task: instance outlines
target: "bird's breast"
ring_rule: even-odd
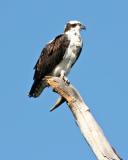
[[[82,41],[80,37],[76,36],[74,36],[71,40],[68,48],[67,49],[66,53],[64,57],[64,59],[69,59],[67,60],[72,61],[73,64],[76,59],[80,50],[81,47],[82,49]]]
[[[61,70],[64,70],[66,75],[69,73],[72,66],[75,62],[79,53],[80,50],[82,46],[82,41],[79,37],[75,37],[71,39],[70,42],[70,43],[66,51],[62,61],[57,65],[53,71],[53,75],[56,76],[58,76],[60,74]]]

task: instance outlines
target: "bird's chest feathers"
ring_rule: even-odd
[[[56,67],[53,71],[54,76],[55,75],[59,75],[58,73],[62,72],[61,71],[61,70],[65,70],[64,71],[66,75],[69,73],[72,66],[76,60],[80,50],[82,46],[82,41],[80,36],[74,34],[72,35],[68,35],[68,38],[70,41],[69,45],[63,58],[63,59]]]
[[[64,59],[69,59],[67,60],[72,61],[72,64],[74,62],[77,57],[78,54],[80,49],[82,46],[82,41],[80,36],[78,35],[72,34],[74,35],[69,35],[69,37],[70,43],[68,48],[64,57]]]

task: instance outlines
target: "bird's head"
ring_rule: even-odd
[[[82,30],[85,30],[86,29],[85,24],[84,26],[81,22],[74,20],[72,21],[70,21],[65,25],[64,32],[65,33],[69,31],[71,31],[75,30],[79,32]]]

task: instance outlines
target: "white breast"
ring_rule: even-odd
[[[75,61],[79,52],[81,47],[82,47],[82,40],[80,36],[81,35],[75,34],[70,35],[69,33],[68,38],[70,41],[69,47],[67,49],[64,57],[63,58],[63,59],[56,67],[53,72],[54,77],[55,76],[59,76],[60,72],[63,70],[65,73],[66,76],[70,71],[72,64],[74,64]]]
[[[70,43],[68,49],[67,50],[64,58],[72,58],[70,57],[74,58],[77,57],[77,52],[78,54],[79,50],[82,46],[82,40],[80,36],[81,35],[71,35],[73,36],[69,36]]]

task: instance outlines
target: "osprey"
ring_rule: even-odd
[[[28,95],[31,97],[38,97],[46,86],[46,85],[43,80],[44,77],[47,76],[54,76],[61,77],[65,82],[69,83],[67,76],[71,69],[74,64],[78,58],[81,52],[83,44],[81,37],[80,32],[82,29],[85,29],[85,26],[78,21],[69,21],[65,26],[64,33],[59,35],[53,40],[48,43],[43,49],[39,58],[34,68],[35,70],[34,76],[33,79],[34,81],[32,86]]]

